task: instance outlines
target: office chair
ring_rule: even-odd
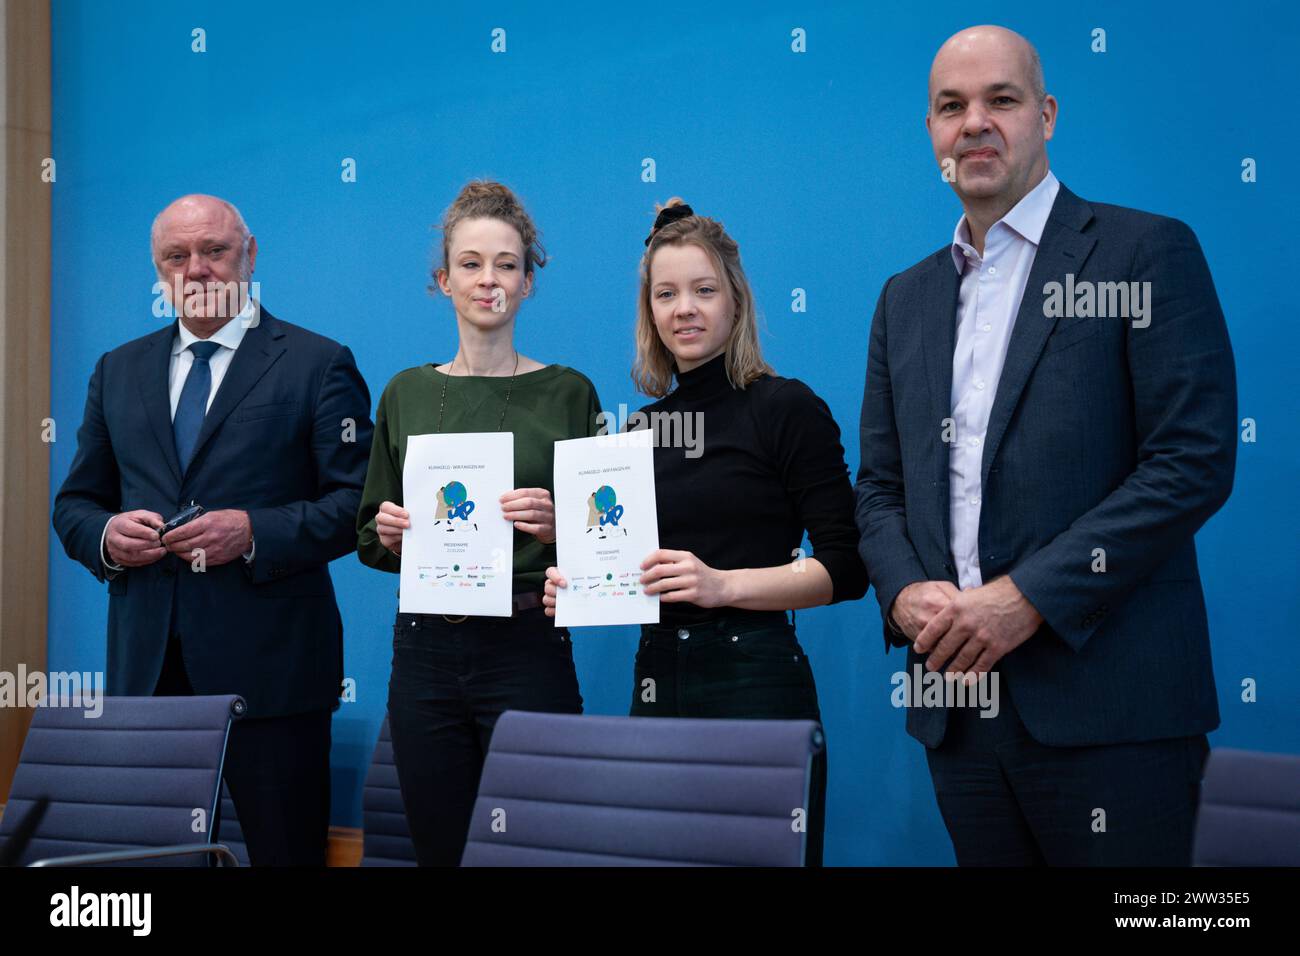
[[[210,859],[237,866],[230,849],[212,840],[211,830],[219,797],[222,768],[231,720],[245,713],[243,698],[226,695],[202,697],[104,697],[99,717],[81,706],[46,706],[36,710],[24,744],[0,830],[0,840],[7,842],[41,798],[49,799],[42,821],[12,855],[20,866],[148,865],[207,866]]]
[[[1203,779],[1194,840],[1193,866],[1300,866],[1300,756],[1254,752],[1230,749],[1214,749],[1207,760]]]
[[[523,866],[725,865],[798,866],[804,862],[806,811],[812,758],[823,748],[822,728],[814,721],[683,719],[566,715],[509,711],[498,720],[487,755],[462,866]]]

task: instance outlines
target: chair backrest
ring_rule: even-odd
[[[215,839],[228,847],[235,856],[241,866],[250,866],[246,843],[236,808],[227,786],[223,779],[221,791],[220,816]]]
[[[388,717],[385,715],[363,790],[363,823],[364,829],[362,866],[415,866],[417,861],[414,846],[407,823],[395,768]]]
[[[746,865],[795,867],[803,863],[807,801],[812,757],[822,748],[821,729],[817,722],[581,716],[510,711],[501,716],[495,728],[482,775],[462,866]]]
[[[1227,749],[1214,749],[1206,762],[1196,827],[1193,864],[1199,866],[1300,866],[1300,756],[1264,753]]]
[[[18,862],[106,851],[212,842],[211,833],[232,713],[243,713],[243,699],[227,695],[203,697],[102,697],[100,714],[78,706],[49,706],[36,709],[23,748],[0,829],[0,838],[7,838],[27,809],[43,796],[50,800],[48,810]],[[197,856],[151,862],[163,866],[208,865],[207,857]]]

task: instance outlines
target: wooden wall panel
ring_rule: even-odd
[[[0,101],[3,105],[2,189],[0,198],[3,256],[0,265],[0,460],[0,670],[14,675],[21,663],[29,670],[45,670],[50,519],[49,471],[50,447],[42,438],[42,421],[50,415],[50,215],[52,184],[42,180],[42,163],[51,156],[51,73],[49,0],[6,0],[0,4]],[[0,706],[0,802],[5,801],[32,711]],[[76,423],[60,423],[55,438],[67,440],[75,435]]]

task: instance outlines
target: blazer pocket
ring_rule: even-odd
[[[1063,350],[1089,340],[1098,330],[1098,323],[1107,320],[1095,318],[1083,318],[1056,330],[1047,340],[1042,354],[1045,355]]]
[[[242,422],[289,416],[296,414],[298,406],[296,401],[288,401],[247,406],[240,408],[235,417],[235,421]]]

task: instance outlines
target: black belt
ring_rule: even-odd
[[[652,633],[674,633],[680,629],[693,629],[697,628],[724,631],[737,626],[777,626],[790,623],[786,611],[756,611],[734,608],[722,608],[709,615],[697,618],[688,617],[676,619],[664,617],[659,623],[642,625]]]
[[[512,617],[522,612],[542,607],[542,592],[521,592],[513,595],[512,600]],[[478,616],[470,615],[414,615],[418,617],[441,617],[449,624],[458,624],[470,621],[500,622],[506,619],[496,616],[482,615]]]

